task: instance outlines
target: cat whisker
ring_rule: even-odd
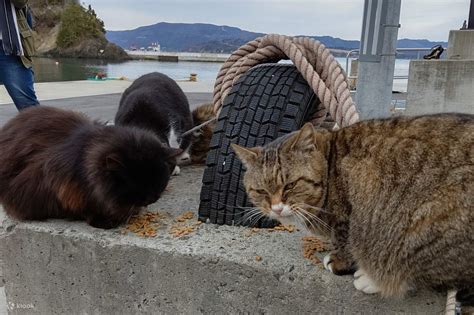
[[[305,222],[305,227],[306,225],[307,230],[311,231],[312,230],[318,230],[318,228],[315,224],[315,222],[311,220],[306,216],[302,213],[301,212],[297,212],[300,217],[302,217],[304,222]]]
[[[255,210],[251,211],[242,217],[240,224],[241,223],[245,223],[250,221],[250,225],[252,225],[257,222],[260,218],[264,216],[264,214],[258,209],[253,209]]]
[[[245,222],[249,220],[255,216],[258,215],[259,211],[253,210],[251,211],[249,211],[242,216],[241,221],[244,222]]]
[[[256,207],[252,207],[234,206],[230,205],[217,201],[218,204],[231,208],[236,209],[242,210],[243,216],[239,219],[235,220],[235,224],[242,224],[246,223],[250,221],[250,225],[254,224],[257,221],[263,216],[263,214],[259,217],[258,218],[258,214],[262,214],[260,209]]]
[[[319,212],[322,212],[330,215],[334,215],[334,214],[322,208],[309,205],[310,204],[302,203],[296,203],[295,206],[303,206],[305,208],[309,208],[315,210]]]
[[[258,210],[257,215],[253,217],[252,221],[250,222],[250,226],[254,226],[260,219],[266,216],[266,214],[259,209]]]
[[[314,221],[315,221],[323,228],[328,232],[331,232],[332,230],[332,228],[324,221],[320,218],[308,212],[304,212],[304,215],[308,217]]]
[[[327,232],[331,232],[332,230],[332,228],[325,222],[322,219],[315,215],[300,207],[295,207],[298,211],[296,212],[298,212],[310,221],[310,224],[314,229],[315,225],[313,224],[316,224],[323,230]]]
[[[263,217],[264,217],[264,214],[261,212],[256,212],[246,220],[243,222],[248,222],[249,224],[249,226],[254,226],[258,221],[259,220]]]
[[[227,204],[217,201],[218,204],[228,207],[236,209],[256,209],[256,207],[250,207],[238,206],[234,206]]]
[[[307,232],[311,233],[311,229],[308,226],[308,224],[312,227],[314,228],[312,223],[305,217],[300,213],[298,211],[294,211],[296,219],[300,221],[301,225]]]

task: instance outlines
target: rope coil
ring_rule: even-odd
[[[325,118],[328,111],[339,127],[344,127],[359,121],[359,116],[349,90],[346,74],[329,50],[319,41],[305,37],[296,38],[275,34],[269,34],[251,41],[237,49],[227,60],[221,68],[216,79],[213,102],[215,115],[218,116],[224,99],[242,74],[255,65],[268,62],[276,62],[283,59],[290,59],[321,101],[322,108],[317,111],[311,119],[312,124],[319,125]]]

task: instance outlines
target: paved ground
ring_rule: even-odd
[[[117,110],[121,94],[117,92],[116,94],[112,94],[89,96],[69,98],[65,99],[47,100],[40,103],[43,105],[52,106],[84,112],[92,118],[108,121],[113,121],[115,114]],[[192,109],[201,104],[213,101],[212,100],[212,93],[194,93],[186,93]],[[16,115],[17,111],[14,105],[12,103],[0,105],[0,127],[7,121],[15,115]]]

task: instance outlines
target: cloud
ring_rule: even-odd
[[[131,29],[160,22],[205,23],[234,26],[251,31],[269,33],[278,33],[290,35],[329,35],[346,39],[360,39],[364,0],[239,0],[138,0],[134,1],[124,0],[86,0],[87,4],[91,4],[110,30],[118,30]],[[399,38],[425,38],[433,40],[447,40],[449,29],[459,29],[463,20],[467,18],[469,7],[469,0],[402,0],[401,22],[402,27],[399,31]]]

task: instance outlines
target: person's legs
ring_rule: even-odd
[[[24,67],[19,57],[0,54],[0,83],[3,83],[18,110],[21,110],[31,106],[39,105],[34,89],[34,85],[33,69]]]

